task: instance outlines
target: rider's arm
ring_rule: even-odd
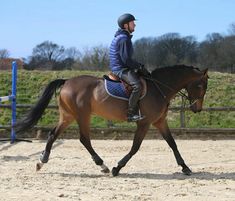
[[[139,63],[136,61],[132,59],[131,50],[132,52],[132,45],[130,41],[126,40],[123,40],[119,42],[119,53],[122,61],[125,66],[131,69],[137,69],[139,67]]]

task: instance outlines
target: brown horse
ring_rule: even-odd
[[[107,173],[109,170],[102,160],[92,147],[90,139],[90,120],[92,113],[110,120],[118,120],[125,121],[127,112],[127,101],[114,98],[107,94],[104,85],[104,79],[86,75],[83,75],[66,80],[62,79],[55,80],[49,83],[38,102],[23,119],[15,125],[17,132],[22,132],[30,128],[38,122],[51,99],[57,88],[61,88],[58,99],[60,116],[59,121],[55,128],[50,132],[46,146],[40,157],[40,163],[37,164],[37,170],[41,169],[42,165],[48,162],[49,157],[52,146],[55,141],[64,129],[74,120],[78,123],[80,131],[80,141],[85,147],[91,155],[95,163],[100,166],[103,172]],[[191,170],[185,163],[179,152],[175,142],[168,127],[166,118],[170,101],[182,89],[186,89],[188,95],[183,94],[190,101],[190,109],[194,112],[200,112],[202,109],[203,99],[206,92],[208,75],[207,74],[207,69],[202,71],[197,68],[182,65],[180,66],[174,66],[157,69],[152,72],[150,77],[146,78],[147,86],[147,93],[145,97],[139,101],[139,105],[141,113],[145,118],[137,122],[137,127],[132,146],[128,154],[119,161],[117,166],[112,169],[113,176],[118,175],[121,168],[123,168],[131,158],[138,150],[151,124],[157,128],[161,134],[173,151],[178,165],[182,166],[182,172],[187,175],[191,175]]]

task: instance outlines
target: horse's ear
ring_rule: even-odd
[[[209,78],[208,73],[208,68],[206,68],[206,69],[202,71],[204,75],[204,77],[205,77]]]

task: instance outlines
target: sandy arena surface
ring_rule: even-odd
[[[33,143],[22,142],[11,145],[7,142],[0,142],[0,200],[15,201],[41,201],[68,200],[97,201],[101,200],[106,201],[112,200],[129,201],[199,201],[235,201],[235,141],[231,140],[208,141],[194,140],[176,140],[178,147],[186,163],[192,170],[194,174],[190,176],[181,175],[181,168],[177,166],[172,152],[164,140],[145,140],[142,145],[140,150],[121,171],[119,177],[114,177],[110,174],[104,174],[100,172],[100,167],[95,165],[88,153],[78,140],[58,140],[54,145],[49,162],[38,172],[35,171],[35,166],[38,161],[39,156],[45,145],[45,141],[33,141]],[[127,140],[118,141],[106,140],[93,140],[92,142],[95,149],[103,159],[106,165],[111,169],[127,153],[131,146],[132,142]]]

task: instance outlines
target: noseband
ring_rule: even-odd
[[[191,106],[197,102],[198,100],[202,100],[203,98],[203,96],[199,96],[199,97],[192,99],[191,100],[188,96],[188,100],[190,104],[190,106]]]

